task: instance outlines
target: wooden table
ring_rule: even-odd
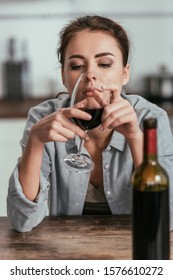
[[[0,217],[0,259],[3,260],[28,259],[32,260],[55,259],[67,260],[77,259],[82,260],[97,259],[95,260],[108,259],[127,260],[132,258],[131,221],[130,216],[71,216],[51,218],[45,218],[42,223],[31,231],[26,233],[18,233],[12,229],[6,217]],[[171,247],[173,247],[173,230],[171,233]],[[171,252],[171,257],[173,260],[173,249]]]

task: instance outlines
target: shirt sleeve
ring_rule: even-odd
[[[26,198],[23,192],[21,184],[20,185],[18,170],[20,159],[19,159],[17,164],[9,179],[9,184],[7,198],[7,214],[10,221],[12,225],[17,231],[22,232],[30,231],[34,227],[38,225],[41,222],[48,212],[47,204],[48,196],[48,192],[50,185],[48,172],[50,172],[48,166],[50,166],[49,161],[48,163],[49,158],[44,148],[43,160],[42,163],[43,169],[40,173],[40,189],[37,197],[35,201],[33,202]],[[39,119],[32,109],[29,115],[21,142],[22,150],[24,150],[26,145],[30,129],[35,122]],[[43,167],[47,165],[47,169]],[[44,174],[44,170],[47,172]]]
[[[22,187],[19,181],[18,176],[18,164],[17,164],[9,180],[9,184],[7,200],[7,214],[10,221],[12,225],[17,231],[22,232],[30,231],[31,229],[39,224],[47,214],[47,204],[49,184],[42,174],[42,172],[40,176],[40,190],[35,202],[33,202],[27,199],[23,192]]]
[[[173,227],[173,174],[172,170],[173,166],[173,139],[172,132],[170,126],[169,119],[165,111],[164,111],[159,115],[158,120],[157,141],[158,139],[158,158],[159,162],[161,165],[166,171],[168,175],[169,179],[169,189],[170,217],[170,228],[172,231]]]

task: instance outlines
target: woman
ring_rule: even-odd
[[[118,24],[110,19],[97,16],[86,16],[75,19],[60,32],[60,45],[58,49],[58,57],[61,64],[62,74],[62,80],[69,94],[62,93],[55,99],[46,101],[30,110],[26,126],[21,144],[23,149],[23,153],[10,178],[7,202],[8,214],[10,220],[15,229],[19,231],[28,231],[40,223],[47,213],[47,203],[49,207],[49,215],[78,215],[94,213],[113,214],[131,213],[131,195],[130,180],[132,172],[142,161],[143,134],[141,128],[143,118],[152,116],[158,118],[159,129],[159,159],[161,163],[167,170],[170,177],[171,199],[172,201],[173,176],[171,172],[173,157],[173,142],[168,117],[164,111],[137,95],[125,95],[122,91],[123,86],[129,82],[129,66],[128,62],[129,50],[129,41],[125,30]],[[79,76],[82,72],[95,72],[105,74],[111,81],[111,91],[113,98],[112,103],[104,109],[101,126],[91,130],[87,134],[70,119],[75,118],[89,119],[90,115],[75,108],[69,108],[69,100],[75,84]],[[68,170],[61,164],[61,160],[66,154],[77,150],[79,137],[85,138],[83,152],[91,156],[95,164],[94,170],[90,173],[78,173]]]

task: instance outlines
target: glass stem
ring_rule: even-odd
[[[77,155],[80,156],[81,156],[81,152],[85,139],[83,137],[80,142],[79,149]],[[87,130],[85,130],[85,133],[87,133]]]

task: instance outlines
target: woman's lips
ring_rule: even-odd
[[[94,96],[92,95],[100,90],[98,89],[93,87],[89,87],[87,88],[83,91],[83,95],[87,96],[86,97],[90,96]]]

